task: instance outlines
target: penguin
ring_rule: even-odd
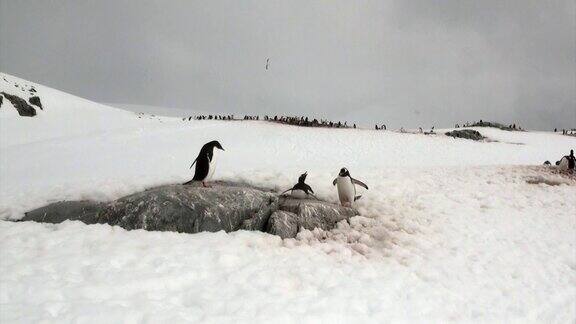
[[[192,168],[196,163],[195,172],[193,179],[183,184],[187,185],[196,181],[200,181],[204,187],[208,187],[205,182],[211,179],[214,173],[216,166],[216,157],[214,149],[215,148],[225,151],[221,145],[218,141],[212,141],[203,145],[197,157],[189,168]]]
[[[285,191],[280,195],[282,195],[289,191],[291,191],[291,197],[299,199],[304,199],[308,197],[309,195],[317,199],[311,187],[307,184],[305,182],[307,176],[307,172],[301,174],[298,180],[298,183],[293,186],[292,188]]]
[[[576,163],[576,159],[574,156],[574,152],[575,151],[571,150],[569,155],[567,155],[561,158],[559,162],[556,163],[556,164],[560,170],[573,170],[575,167]]]
[[[337,185],[339,199],[342,205],[346,207],[352,207],[352,203],[357,200],[361,198],[361,196],[356,196],[356,189],[355,185],[358,185],[368,189],[367,185],[361,181],[358,180],[351,177],[349,172],[346,168],[342,168],[339,173],[338,177],[333,181],[333,185]]]

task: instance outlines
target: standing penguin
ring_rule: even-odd
[[[216,164],[216,157],[215,153],[214,148],[217,148],[221,150],[224,150],[221,145],[218,141],[211,141],[211,142],[204,144],[199,153],[197,157],[190,167],[191,169],[194,164],[196,164],[195,173],[193,179],[185,183],[185,185],[193,183],[195,181],[200,181],[204,187],[208,187],[205,182],[211,179],[215,170]]]
[[[337,185],[339,199],[342,205],[346,207],[351,207],[353,202],[361,198],[361,196],[356,196],[356,189],[355,185],[359,185],[367,189],[369,187],[364,183],[351,177],[349,172],[346,168],[342,168],[339,173],[338,177],[333,181],[333,185]]]
[[[298,183],[294,185],[291,189],[284,191],[281,195],[289,191],[291,191],[291,197],[300,199],[304,199],[308,197],[308,195],[309,195],[315,198],[314,193],[311,187],[305,183],[306,178],[307,176],[307,172],[303,173],[305,174],[301,174],[298,180]]]

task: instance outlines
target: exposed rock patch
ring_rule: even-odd
[[[445,133],[445,135],[456,138],[460,138],[469,139],[477,141],[485,139],[485,137],[481,135],[481,133],[475,130],[467,129],[463,129],[461,130],[455,130],[448,132]]]
[[[120,226],[128,230],[139,229],[154,231],[171,231],[189,233],[225,231],[249,230],[262,231],[288,238],[294,238],[299,230],[319,228],[329,230],[335,228],[337,223],[359,214],[355,209],[345,207],[318,200],[303,200],[280,196],[274,192],[242,184],[228,183],[219,183],[210,188],[204,188],[194,185],[168,185],[154,188],[127,196],[108,203],[101,203],[86,201],[59,202],[28,212],[22,220],[55,223],[67,220],[79,220],[87,224],[104,223]]]
[[[334,204],[330,204],[319,200],[303,199],[296,199],[280,197],[279,210],[290,212],[298,216],[296,220],[298,227],[298,229],[303,228],[310,230],[316,228],[320,228],[325,230],[329,230],[335,227],[336,223],[354,216],[358,215],[358,213],[355,209]]]
[[[277,205],[277,198],[274,194],[250,188],[234,187],[223,187],[205,188],[176,185],[155,188],[128,196],[111,203],[103,211],[98,214],[98,221],[114,225],[118,225],[128,230],[141,229],[156,231],[171,231],[191,233],[206,231],[213,232],[223,230],[227,232],[235,231],[243,228],[244,222],[248,221],[249,229],[260,230]]]
[[[18,112],[20,116],[23,116],[32,117],[36,115],[36,110],[31,106],[23,99],[15,95],[11,95],[5,92],[0,92],[5,98],[11,102]]]
[[[42,110],[43,110],[43,108],[39,97],[37,96],[33,96],[28,99],[29,103],[38,107]]]
[[[20,221],[33,221],[49,223],[60,223],[66,220],[78,220],[88,224],[93,224],[98,223],[97,218],[97,214],[104,208],[105,204],[91,201],[61,201],[49,205],[26,213],[24,217]]]
[[[296,236],[298,232],[299,228],[298,223],[298,215],[287,211],[277,210],[270,217],[267,225],[266,232],[272,234],[277,235],[284,239],[285,238],[292,238]]]

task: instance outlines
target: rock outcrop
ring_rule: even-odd
[[[139,229],[154,231],[171,231],[189,233],[196,233],[204,231],[214,232],[222,230],[229,232],[240,230],[264,231],[285,238],[293,238],[302,229],[320,228],[326,230],[333,229],[339,222],[359,214],[355,209],[317,200],[297,199],[281,196],[271,191],[243,184],[219,183],[210,188],[205,188],[195,185],[168,185],[154,188],[127,196],[108,203],[101,203],[86,201],[77,201],[59,202],[28,212],[22,220],[55,223],[67,220],[79,220],[87,224],[104,223],[120,226],[128,230]]]
[[[455,130],[448,132],[445,133],[445,135],[456,138],[460,138],[469,139],[477,141],[484,139],[485,137],[481,135],[481,133],[475,130],[467,129],[463,129],[461,130]]]
[[[170,185],[156,188],[122,198],[110,204],[98,214],[98,221],[114,225],[118,225],[128,230],[141,229],[156,231],[172,231],[190,233],[195,233],[205,231],[213,232],[223,230],[227,232],[236,231],[247,225],[248,229],[259,230],[264,227],[264,223],[277,207],[278,198],[274,194],[246,187],[234,187],[220,186],[212,188],[206,188],[178,185]]]
[[[93,224],[98,223],[97,214],[104,208],[105,204],[91,201],[60,201],[34,210],[26,213],[20,221],[32,221],[50,223],[60,223],[66,220],[78,220],[88,224]]]
[[[0,92],[5,98],[11,102],[18,112],[20,116],[23,116],[32,117],[36,115],[36,110],[31,106],[23,99],[15,95],[12,95],[5,92]]]
[[[28,99],[29,103],[38,107],[42,110],[43,110],[43,106],[42,106],[40,98],[37,96],[33,96]]]
[[[279,209],[297,215],[296,221],[298,226],[298,229],[303,228],[310,230],[316,228],[320,228],[325,230],[329,230],[335,227],[336,223],[354,216],[358,215],[358,213],[355,209],[334,204],[327,203],[319,200],[305,199],[297,199],[281,197],[279,204]]]

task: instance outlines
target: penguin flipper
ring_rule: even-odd
[[[351,178],[352,182],[353,183],[361,186],[368,190],[368,186],[364,183],[363,182],[353,178]]]
[[[336,177],[333,181],[333,185],[335,186],[337,182],[337,178]]]
[[[196,158],[192,164],[191,163],[190,170],[194,164],[195,164],[197,160]]]
[[[287,190],[286,190],[280,194],[280,196],[283,195],[289,191],[294,190],[292,188]]]
[[[355,196],[354,198],[354,202],[355,201],[359,200],[362,196],[360,194],[359,196]]]

